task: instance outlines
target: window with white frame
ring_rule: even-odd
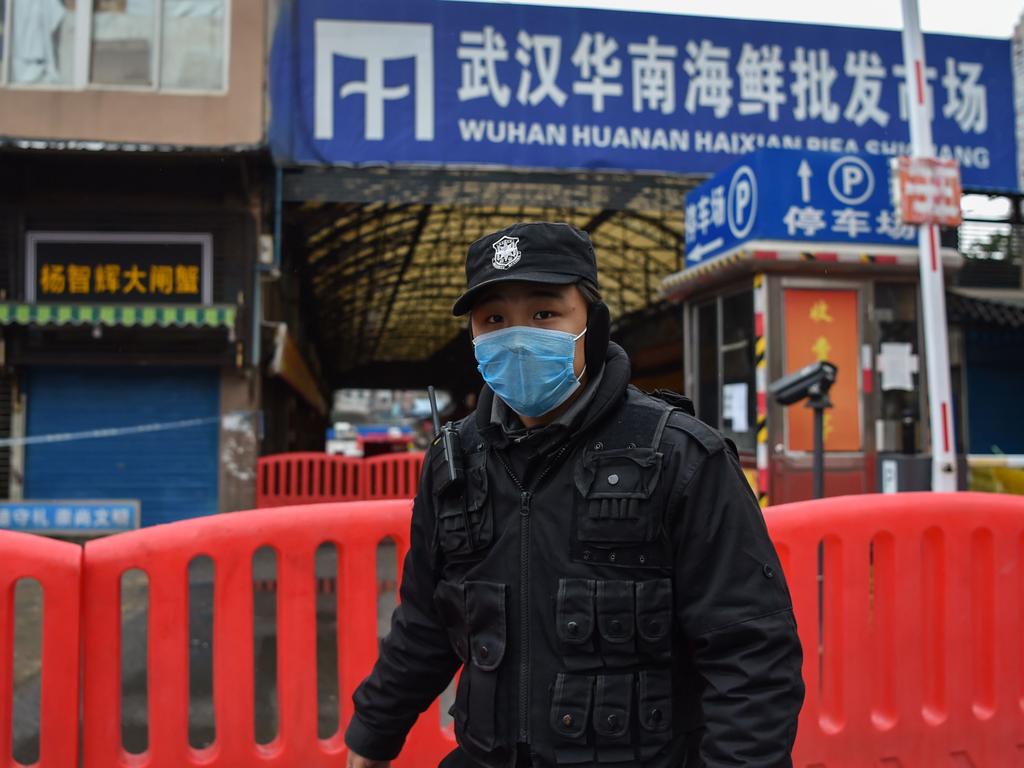
[[[692,338],[696,351],[697,395],[696,408],[698,417],[733,439],[740,451],[755,451],[756,403],[755,378],[755,331],[753,293],[750,289],[717,297],[697,307]]]
[[[16,87],[115,88],[150,90],[217,92],[226,89],[229,0],[0,0],[0,78],[3,84]]]

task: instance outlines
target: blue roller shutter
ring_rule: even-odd
[[[210,419],[203,425],[149,432],[25,446],[25,497],[31,499],[120,498],[141,500],[142,525],[151,525],[216,512],[218,507],[218,453],[219,371],[211,368],[38,368],[28,371],[27,435],[34,436],[164,423],[195,419]]]

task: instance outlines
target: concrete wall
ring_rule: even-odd
[[[259,380],[250,369],[223,368],[221,376],[220,396],[221,404],[221,419],[219,445],[219,511],[223,512],[255,508],[255,497],[257,460],[259,452],[258,427],[259,391]]]
[[[268,45],[266,0],[231,0],[227,86],[226,92],[193,95],[109,89],[88,86],[82,90],[0,86],[0,137],[49,140],[86,140],[125,143],[142,143],[213,147],[261,143],[264,132],[264,91]]]

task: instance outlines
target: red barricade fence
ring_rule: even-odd
[[[39,720],[39,759],[33,768],[73,768],[78,762],[80,643],[81,570],[82,551],[78,546],[37,536],[12,532],[0,532],[0,766],[17,765],[12,761],[15,585],[19,579],[35,579],[41,587],[43,600],[42,615]]]
[[[362,459],[312,452],[294,452],[259,457],[257,468],[257,508],[276,507],[300,504],[359,500],[363,498],[361,487]]]
[[[276,507],[315,503],[348,501],[411,498],[415,495],[423,460],[423,452],[405,452],[379,455],[367,458],[347,457],[314,452],[296,452],[263,456],[258,459],[256,503],[257,508]]]
[[[84,666],[84,766],[90,768],[145,765],[149,768],[280,766],[309,768],[344,765],[342,733],[352,713],[351,693],[372,667],[377,654],[377,546],[384,537],[395,540],[400,570],[408,544],[410,500],[300,506],[232,513],[189,520],[89,542],[85,553]],[[118,593],[122,573],[131,568],[142,568],[149,576],[148,663],[149,750],[142,756],[124,754],[121,735],[120,616]],[[213,628],[213,706],[216,737],[212,746],[198,751],[189,745],[188,563],[200,554],[212,558],[214,569]],[[256,744],[254,728],[254,670],[252,557],[256,549],[271,546],[277,555],[277,666],[278,723],[276,739],[268,745]],[[315,552],[324,543],[335,544],[338,558],[337,620],[340,729],[330,739],[318,738]],[[454,746],[454,737],[441,729],[437,701],[420,718],[396,767],[423,767]]]
[[[415,497],[424,458],[422,451],[379,455],[364,459],[363,473],[361,477],[363,497],[368,500],[398,499]]]
[[[845,766],[1002,768],[1024,764],[1024,505],[1024,498],[976,493],[851,496],[772,507],[765,514],[791,590],[804,652],[803,674],[807,691],[799,727],[793,764],[807,768]],[[819,550],[823,572],[819,587]]]
[[[88,542],[85,548],[80,585],[78,550],[72,546],[19,534],[0,534],[0,598],[7,629],[0,643],[0,748],[10,750],[10,585],[23,575],[38,578],[46,592],[41,767],[75,765],[79,589],[82,598],[83,752],[85,768],[211,766],[334,766],[344,764],[342,734],[352,713],[351,694],[377,657],[377,546],[384,537],[396,541],[399,572],[408,546],[409,500],[297,506],[204,517]],[[804,650],[807,693],[793,758],[797,768],[972,766],[990,768],[1020,765],[1024,734],[1024,500],[999,494],[919,494],[835,498],[771,508],[765,514],[791,589]],[[148,655],[149,748],[144,755],[128,755],[121,746],[120,587],[122,573],[133,568],[143,569],[149,578]],[[212,680],[216,738],[210,747],[195,750],[188,743],[189,562],[203,554],[214,563]],[[271,744],[255,743],[252,554],[265,545],[276,551],[278,732]],[[337,548],[338,685],[341,727],[327,739],[318,738],[315,552],[325,542]],[[419,719],[396,766],[402,768],[433,767],[454,742],[435,703]]]

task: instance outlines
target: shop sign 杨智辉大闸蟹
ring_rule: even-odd
[[[26,299],[31,302],[59,302],[156,304],[210,304],[212,300],[212,236],[208,233],[50,232],[31,231],[26,234]]]

